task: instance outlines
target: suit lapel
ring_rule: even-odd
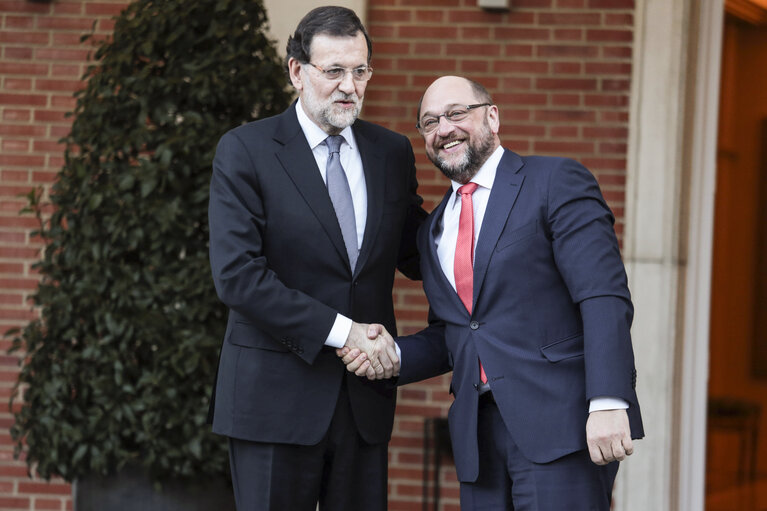
[[[476,305],[487,271],[491,256],[520,191],[524,177],[516,172],[524,165],[521,158],[513,152],[506,150],[498,166],[497,170],[480,231],[480,235],[476,242],[474,258],[474,268],[473,303]]]
[[[371,130],[364,129],[364,124],[356,123],[353,127],[355,140],[359,148],[365,179],[367,195],[367,209],[366,222],[362,244],[354,273],[358,274],[365,264],[375,244],[375,240],[379,229],[384,205],[384,198],[386,183],[386,156],[382,148],[377,146],[374,134]]]
[[[298,122],[294,104],[281,117],[281,121],[274,135],[274,139],[283,146],[276,151],[276,156],[303,198],[312,210],[343,260],[349,265],[348,257],[342,235],[333,206],[328,194],[326,185],[323,181],[313,154]]]
[[[435,240],[436,234],[443,216],[446,206],[453,193],[452,187],[449,187],[445,195],[440,203],[430,215],[428,224],[423,227],[428,229],[427,243],[428,245],[427,254],[421,254],[421,257],[428,257],[428,265],[434,273],[435,279],[442,290],[441,296],[448,297],[448,300],[463,314],[468,315],[468,311],[461,301],[456,291],[450,283],[442,268],[437,251]]]

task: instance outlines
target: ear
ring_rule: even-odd
[[[496,105],[492,105],[487,108],[488,123],[490,127],[491,132],[495,135],[497,135],[499,131],[499,127],[500,123],[498,109]]]
[[[290,79],[294,87],[300,92],[303,88],[303,84],[301,74],[301,63],[294,58],[291,57],[288,62],[289,73]]]

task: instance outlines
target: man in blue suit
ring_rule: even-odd
[[[238,511],[313,511],[317,508],[330,511],[387,510],[387,444],[391,434],[396,391],[382,382],[369,382],[346,372],[333,348],[357,345],[372,355],[379,377],[391,376],[396,356],[392,346],[368,340],[365,324],[376,320],[392,332],[396,329],[391,295],[395,269],[414,279],[420,276],[415,234],[425,216],[417,190],[413,151],[406,137],[358,119],[369,77],[372,45],[356,13],[343,7],[320,7],[305,15],[287,45],[287,69],[300,98],[280,115],[235,128],[223,136],[216,150],[210,192],[210,260],[217,293],[230,310],[211,411],[214,432],[228,437],[234,489]]]
[[[453,371],[450,392],[456,397],[448,416],[456,469],[461,485],[461,510],[608,510],[619,461],[633,452],[632,439],[644,436],[635,388],[636,376],[630,333],[633,310],[613,225],[614,219],[591,172],[573,160],[550,157],[523,157],[501,147],[499,137],[499,112],[484,87],[467,79],[451,76],[438,79],[423,94],[417,126],[424,139],[427,155],[453,183],[417,235],[424,289],[430,304],[430,326],[422,332],[396,340],[401,351],[400,385]],[[350,371],[375,377],[361,351],[347,348],[339,351]]]

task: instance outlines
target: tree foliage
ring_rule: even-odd
[[[70,481],[85,474],[108,474],[129,463],[145,467],[156,477],[196,476],[223,473],[228,465],[221,439],[211,434],[205,420],[227,313],[215,295],[208,263],[207,205],[211,163],[218,137],[235,125],[282,111],[290,101],[284,70],[272,43],[264,33],[267,18],[261,0],[137,0],[117,17],[113,36],[101,44],[85,76],[86,86],[78,94],[63,167],[51,191],[52,215],[38,233],[46,243],[42,259],[36,266],[42,277],[33,298],[42,316],[14,333],[13,350],[26,353],[18,384],[24,395],[23,406],[16,412],[12,435],[30,466],[46,479],[56,474]],[[31,207],[40,212],[39,195],[31,194]]]

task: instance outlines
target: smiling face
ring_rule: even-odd
[[[292,58],[288,62],[291,81],[299,93],[303,107],[309,118],[330,135],[336,135],[355,121],[361,110],[367,81],[354,81],[351,73],[347,72],[340,81],[327,80],[322,71],[307,63],[303,64]],[[362,33],[358,32],[355,37],[338,37],[325,34],[316,34],[312,40],[310,50],[311,63],[324,69],[338,67],[352,69],[368,65],[368,49],[366,39]]]
[[[497,106],[493,105],[470,110],[466,118],[454,124],[447,121],[444,116],[439,118],[439,127],[434,131],[424,135],[425,148],[427,156],[448,178],[463,184],[468,182],[500,144],[498,136],[499,122]],[[421,121],[425,117],[437,117],[453,109],[484,102],[483,99],[477,97],[469,82],[465,78],[449,76],[436,80],[425,92],[421,103],[420,116]]]

